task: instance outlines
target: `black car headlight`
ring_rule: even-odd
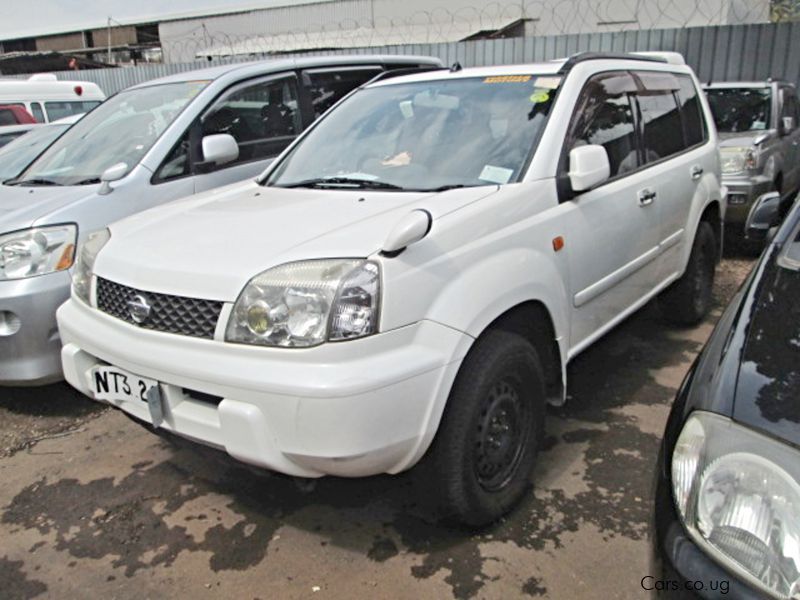
[[[687,420],[677,441],[673,454],[671,467],[674,498],[684,524],[692,538],[712,557],[732,571],[775,598],[800,599],[800,452],[788,445],[744,427],[725,417],[697,410]]]

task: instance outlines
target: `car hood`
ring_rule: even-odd
[[[37,221],[56,211],[93,193],[97,186],[81,186],[59,187],[41,186],[33,187],[0,185],[0,233],[24,229],[35,225]]]
[[[742,352],[733,410],[733,419],[800,446],[800,302],[800,272],[781,267],[776,262],[777,252],[773,249],[759,281],[754,282],[753,299],[749,316],[745,323],[747,335]]]
[[[95,264],[95,274],[137,289],[233,302],[251,277],[271,267],[296,260],[342,257],[366,257],[379,250],[387,235],[400,219],[413,209],[424,208],[435,218],[495,192],[498,186],[457,189],[441,193],[269,188],[250,181],[182,200],[132,216],[111,226],[111,239],[99,254]]]

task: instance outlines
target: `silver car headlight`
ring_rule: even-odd
[[[77,229],[76,225],[60,225],[27,229],[0,236],[0,280],[11,280],[22,279],[68,269],[72,266],[74,260]]]
[[[743,172],[752,169],[756,168],[756,157],[753,149],[745,147],[725,147],[720,149],[721,171],[724,174],[734,174]]]
[[[697,411],[689,417],[678,439],[672,458],[672,480],[675,501],[684,524],[691,537],[715,559],[774,598],[789,599],[800,598],[800,517],[800,452],[785,444],[737,424],[730,419],[712,413]]]
[[[226,341],[269,346],[290,347],[310,347],[329,341],[338,341],[366,336],[377,332],[380,295],[380,271],[377,263],[361,259],[324,259],[290,263],[270,269],[251,279],[235,303],[227,326]]]
[[[110,232],[107,228],[90,234],[86,239],[79,247],[73,277],[72,286],[74,295],[88,304],[91,304],[91,286],[95,261],[98,253],[106,244],[110,238]]]

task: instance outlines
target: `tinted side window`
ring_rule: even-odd
[[[602,145],[607,151],[611,168],[611,177],[635,170],[638,166],[636,136],[631,96],[636,88],[632,78],[626,73],[611,73],[595,76],[588,81],[579,99],[570,129],[568,151],[581,145],[592,144]]]
[[[220,100],[209,113],[202,118],[202,136],[224,133],[232,135],[239,144],[239,158],[230,165],[277,156],[301,131],[300,113],[298,103],[296,82],[294,76],[280,79],[263,82],[234,90]]]
[[[164,160],[155,175],[155,181],[160,182],[186,176],[191,174],[190,145],[190,131],[187,131],[173,148]]]
[[[9,125],[13,125],[17,124],[16,118],[12,110],[8,109],[0,109],[0,126]]]
[[[679,96],[679,102],[681,106],[681,114],[683,125],[684,136],[687,146],[691,147],[704,142],[707,138],[707,133],[700,101],[696,88],[690,76],[684,75],[677,76],[680,85]]]
[[[304,74],[308,77],[308,89],[313,109],[313,118],[317,118],[353,89],[371,79],[381,72],[381,67],[366,67],[364,68],[315,71],[308,71]]]
[[[32,102],[30,106],[31,106],[31,113],[38,123],[44,123],[45,121],[44,113],[40,103],[36,102]]]
[[[797,118],[798,104],[796,96],[791,88],[784,88],[783,93],[784,102],[781,117],[790,117]]]
[[[50,121],[53,121],[79,114],[85,113],[89,111],[99,104],[99,101],[72,101],[68,102],[45,102],[45,108]]]
[[[637,94],[637,98],[642,120],[642,135],[645,163],[652,163],[683,151],[686,147],[684,140],[683,127],[677,101],[674,92],[665,90],[644,91]]]

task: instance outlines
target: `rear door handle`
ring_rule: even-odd
[[[655,199],[657,195],[656,192],[648,188],[638,191],[638,201],[640,206],[646,206],[652,204]]]
[[[698,180],[702,175],[704,171],[702,167],[696,165],[691,168],[691,176],[692,180]]]

